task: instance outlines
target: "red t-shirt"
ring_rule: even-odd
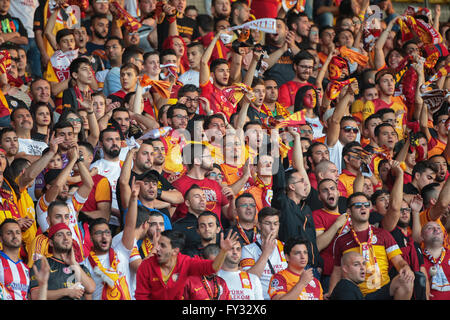
[[[434,265],[429,259],[425,253],[424,256],[424,263],[426,270],[428,274],[430,285],[430,294],[434,296],[430,300],[450,300],[450,291],[444,291],[449,290],[450,286],[448,279],[450,275],[450,255],[448,250],[446,250],[443,260],[440,265],[442,268],[445,277],[430,277],[430,268]],[[439,261],[438,257],[435,261]]]
[[[295,104],[295,97],[298,90],[300,88],[307,85],[313,85],[307,82],[302,83],[295,81],[289,81],[280,86],[279,91],[279,95],[278,102],[284,106],[289,107]]]
[[[313,218],[316,230],[317,231],[326,231],[334,224],[336,220],[340,215],[339,213],[330,212],[325,209],[320,209],[313,211]],[[336,238],[336,234],[333,239],[327,247],[320,252],[320,256],[321,256],[324,262],[324,266],[323,273],[325,275],[331,275],[333,268],[334,264],[333,255],[333,245]]]
[[[173,182],[172,185],[184,196],[186,192],[192,185],[196,184],[204,191],[206,198],[206,210],[212,212],[216,214],[220,222],[221,214],[221,208],[229,203],[228,199],[222,194],[222,187],[215,181],[207,178],[201,179],[203,180],[194,179],[185,174],[180,178]],[[173,223],[187,214],[188,209],[184,202],[177,206],[177,208],[172,218]]]
[[[196,276],[192,276],[188,278],[185,284],[182,300],[212,300],[207,290],[208,286],[211,290],[211,294],[215,295],[218,289],[218,295],[217,300],[231,300],[230,293],[229,289],[224,279],[216,275],[214,280],[212,279],[206,279],[206,280],[202,277]],[[206,284],[203,283],[202,279],[206,281]]]
[[[205,84],[200,84],[201,92],[201,96],[206,98],[209,100],[211,109],[214,113],[223,112],[227,117],[228,122],[231,115],[236,112],[236,106],[229,101],[229,97],[226,96],[223,91],[212,84],[210,80]],[[201,110],[200,114],[203,114],[202,108],[199,109]]]
[[[135,296],[136,300],[180,300],[183,295],[183,291],[187,280],[189,276],[196,276],[209,275],[215,273],[212,260],[204,260],[187,256],[179,253],[177,257],[177,261],[175,266],[165,283],[163,280],[161,269],[156,256],[143,260],[137,271],[136,278],[136,285]]]

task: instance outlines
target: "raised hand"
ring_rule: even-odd
[[[228,233],[227,237],[225,239],[223,233],[221,233],[220,240],[220,248],[223,250],[228,251],[232,249],[235,244],[238,240],[238,233],[236,232],[235,231],[232,235],[232,231],[231,229]]]
[[[299,282],[306,286],[314,279],[313,270],[311,267],[310,269],[304,270],[301,275],[299,279]]]
[[[38,272],[36,264],[33,265],[33,269],[36,279],[38,282],[39,287],[42,287],[47,284],[49,277],[50,271],[50,267],[46,257],[41,256],[40,259],[41,263],[40,264],[41,266],[39,271]]]

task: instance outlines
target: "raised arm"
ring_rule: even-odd
[[[289,133],[294,137],[293,154],[293,168],[297,170],[301,175],[305,181],[307,185],[307,194],[309,194],[311,189],[311,185],[306,170],[304,166],[303,155],[301,144],[301,137],[299,132],[294,130],[293,129],[292,127],[288,127]]]
[[[243,83],[249,86],[251,86],[254,78],[254,76],[258,62],[260,58],[263,53],[262,51],[257,51],[253,50],[253,52],[252,59],[247,71],[246,75],[245,75]]]
[[[48,20],[46,26],[45,24],[44,34],[50,44],[54,50],[58,50],[58,45],[56,41],[56,36],[53,32],[58,14],[61,9],[57,8],[53,12]]]
[[[87,111],[87,115],[89,127],[89,134],[87,138],[87,142],[89,142],[94,148],[97,144],[99,139],[100,133],[99,124],[95,116],[91,94],[89,91],[86,95],[85,99],[82,102],[81,100],[77,98],[78,103]]]
[[[384,66],[385,64],[385,55],[383,49],[383,48],[394,25],[399,18],[401,16],[396,17],[390,21],[386,28],[381,34],[377,41],[376,42],[374,47],[375,53],[375,68],[378,70]]]
[[[118,182],[120,186],[120,191],[121,203],[125,211],[128,207],[128,203],[129,203],[132,190],[129,184],[131,173],[132,164],[138,150],[137,146],[128,151],[124,163],[123,162],[121,173]]]
[[[330,121],[327,133],[327,143],[328,147],[333,147],[337,142],[339,138],[340,122],[342,118],[348,111],[351,99],[354,96],[358,89],[358,85],[356,81],[355,81],[343,88],[343,92],[345,92],[341,97],[339,101],[336,106]]]
[[[432,221],[434,221],[441,217],[441,215],[448,211],[448,208],[450,204],[450,179],[447,179],[439,195],[438,199],[436,203],[430,210],[429,216]]]
[[[56,198],[63,187],[66,183],[69,177],[74,165],[79,157],[78,150],[76,147],[71,147],[68,152],[69,161],[65,168],[61,171],[54,181],[51,183],[51,187],[46,191],[44,196],[47,203],[53,202]]]
[[[91,175],[89,170],[86,166],[82,161],[78,161],[77,164],[81,179],[82,183],[82,184],[78,189],[78,191],[77,191],[80,196],[87,199],[94,185],[94,182]]]
[[[395,174],[396,178],[391,192],[389,200],[389,204],[386,215],[382,218],[381,226],[390,233],[396,226],[400,217],[400,210],[403,199],[403,191],[404,173],[400,166],[400,162],[394,160],[391,164],[391,170]]]
[[[134,176],[133,178],[131,190],[130,194],[131,193],[128,204],[128,211],[125,218],[125,223],[123,232],[122,243],[127,250],[132,250],[134,245],[135,237],[134,233],[136,225],[138,206],[137,202],[140,189],[141,185],[140,182],[136,182]]]
[[[221,33],[223,33],[222,29],[220,32],[215,35],[211,42],[206,49],[203,54],[200,63],[199,82],[200,86],[208,82],[210,77],[209,61],[211,57],[215,45],[219,38]]]
[[[62,142],[64,138],[62,137],[55,138],[53,133],[52,137],[49,143],[50,151],[43,155],[36,161],[31,164],[19,178],[18,181],[19,189],[22,190],[32,183],[36,178],[46,167],[58,150],[58,145]]]

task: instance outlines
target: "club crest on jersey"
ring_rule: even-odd
[[[179,276],[178,272],[177,274],[173,274],[172,277],[172,281],[176,282],[178,280]]]
[[[63,270],[64,273],[67,274],[71,274],[72,273],[72,269],[69,267],[64,267]]]
[[[372,243],[375,244],[376,244],[378,239],[377,239],[376,235],[373,235],[372,238]]]

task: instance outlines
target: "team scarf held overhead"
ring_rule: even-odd
[[[145,73],[140,80],[140,84],[142,87],[146,87],[151,86],[155,91],[157,93],[162,97],[166,99],[170,98],[170,92],[169,90],[171,83],[167,81],[157,80],[153,80],[149,78]]]
[[[115,7],[116,11],[115,14],[118,24],[120,27],[124,27],[129,33],[134,33],[138,31],[142,26],[142,24],[135,18],[130,14],[116,1],[112,1],[111,4]]]
[[[91,265],[94,270],[94,273],[101,277],[104,284],[102,292],[102,300],[131,300],[131,297],[128,285],[126,279],[124,275],[120,275],[117,271],[118,263],[119,263],[118,258],[116,254],[111,247],[109,250],[109,256],[110,268],[106,269],[100,262],[97,256],[94,251],[90,252],[88,259]]]

